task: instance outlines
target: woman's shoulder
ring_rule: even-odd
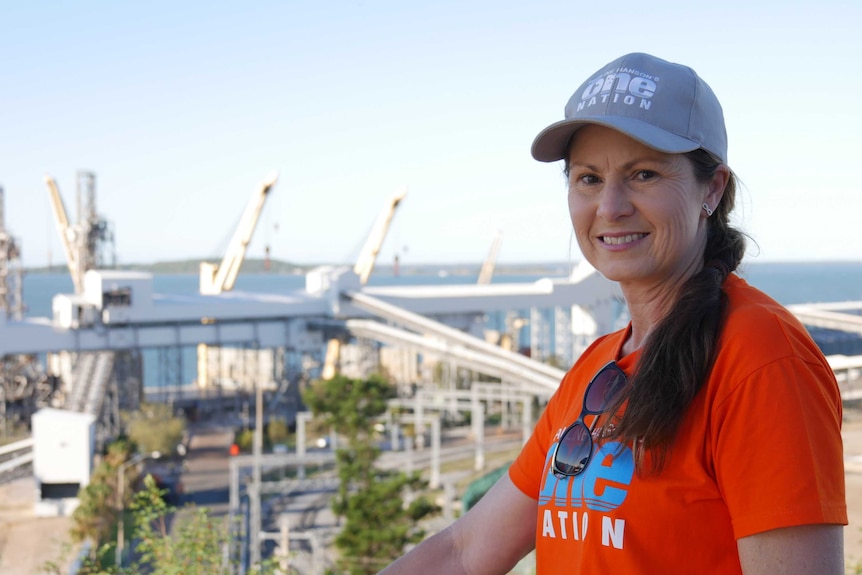
[[[736,361],[744,360],[752,368],[783,359],[792,359],[814,364],[826,365],[825,359],[803,324],[788,310],[766,294],[751,286],[741,278],[731,274],[723,287],[728,299],[727,313],[721,336],[719,356],[731,356]]]
[[[807,331],[798,319],[787,309],[765,293],[750,285],[743,279],[732,274],[726,280],[723,289],[728,298],[728,305],[724,330],[739,336],[749,335],[754,339],[762,339],[766,337],[782,339],[789,335],[800,336],[810,341]]]

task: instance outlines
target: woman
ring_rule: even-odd
[[[627,329],[599,338],[576,362],[545,409],[527,445],[508,472],[468,514],[394,563],[383,573],[505,573],[535,546],[538,574],[579,573],[842,574],[845,509],[840,395],[831,369],[801,324],[788,311],[732,273],[743,257],[744,238],[729,224],[737,183],[726,163],[727,144],[722,110],[713,92],[691,69],[644,54],[628,54],[602,68],[578,89],[566,105],[565,119],[544,129],[533,142],[532,155],[539,161],[565,160],[569,207],[577,241],[585,258],[602,274],[620,284],[632,318]]]

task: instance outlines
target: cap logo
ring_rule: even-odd
[[[659,78],[630,68],[619,68],[605,72],[603,77],[597,78],[588,83],[577,106],[578,113],[584,109],[600,103],[604,104],[611,100],[612,103],[622,103],[626,105],[636,105],[645,110],[649,110],[651,106],[651,98],[655,94]]]

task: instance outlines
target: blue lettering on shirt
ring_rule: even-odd
[[[626,487],[630,485],[634,474],[634,462],[631,448],[612,441],[599,446],[594,446],[593,456],[584,472],[576,476],[559,478],[554,475],[551,461],[555,446],[549,448],[544,468],[546,476],[538,498],[539,505],[546,505],[550,503],[557,507],[568,507],[579,508],[585,505],[589,509],[599,511],[609,511],[618,507],[623,503],[627,495]]]

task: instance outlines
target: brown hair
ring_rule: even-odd
[[[643,471],[645,453],[652,453],[652,471],[659,472],[663,467],[686,409],[707,380],[713,365],[724,320],[726,296],[721,288],[725,278],[739,266],[745,252],[745,236],[730,224],[729,218],[734,206],[737,187],[737,177],[731,173],[722,198],[708,221],[707,238],[702,269],[685,282],[673,307],[648,336],[628,387],[608,413],[623,413],[602,425],[601,436],[624,444],[633,443],[637,470]],[[712,180],[721,162],[707,151],[699,149],[685,154],[692,163],[697,181],[704,184]]]

